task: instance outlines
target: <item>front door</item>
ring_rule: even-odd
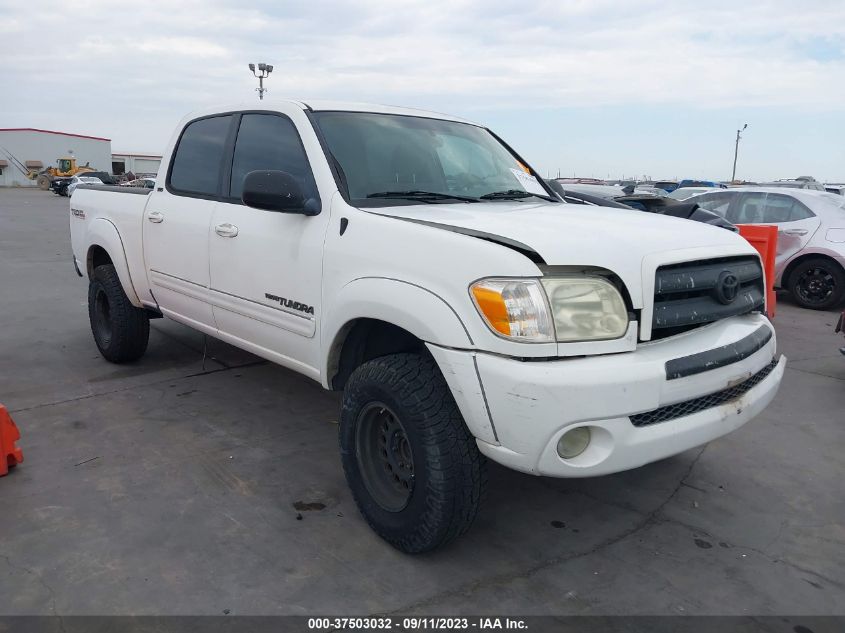
[[[302,112],[292,108],[287,112],[249,112],[236,115],[237,136],[235,141],[227,192],[213,215],[210,234],[210,294],[215,318],[221,337],[274,361],[316,376],[318,347],[314,342],[321,313],[322,248],[329,216],[328,200],[322,202],[324,209],[316,217],[257,209],[245,206],[240,200],[244,178],[251,170],[284,170],[296,179],[306,196],[319,201],[319,196],[309,161],[296,127],[289,116],[300,116],[305,125],[309,125]]]
[[[233,119],[232,115],[206,117],[192,122],[186,126],[174,151],[174,157],[165,188],[152,192],[143,221],[143,246],[150,287],[163,314],[201,329],[214,329],[214,319],[208,296],[209,288],[209,229],[214,210],[218,203],[221,173],[227,138]]]

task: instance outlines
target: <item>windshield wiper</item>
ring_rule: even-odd
[[[491,200],[500,199],[504,200],[507,199],[520,199],[535,196],[547,199],[547,196],[542,196],[538,194],[534,194],[523,190],[509,189],[509,190],[493,192],[480,196],[480,199]]]
[[[407,191],[387,191],[368,194],[366,198],[387,198],[427,200],[447,200],[451,199],[469,202],[478,202],[478,198],[437,192],[433,192],[418,190],[411,190]]]

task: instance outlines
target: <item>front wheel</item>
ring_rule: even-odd
[[[815,258],[806,260],[797,265],[789,276],[788,289],[795,300],[801,307],[820,310],[824,310],[837,306],[845,297],[845,272],[840,265],[832,260],[821,258]]]
[[[149,337],[149,317],[145,311],[132,305],[124,291],[113,265],[102,265],[95,268],[90,278],[88,298],[89,318],[92,332],[98,348],[104,358],[115,363],[122,363],[136,360],[142,356],[146,350]]]
[[[486,463],[463,420],[449,389],[433,359],[419,354],[403,353],[378,358],[363,364],[352,373],[344,393],[340,429],[340,444],[343,467],[347,480],[360,511],[373,530],[394,547],[407,553],[421,553],[442,546],[469,529],[478,512],[486,483]]]

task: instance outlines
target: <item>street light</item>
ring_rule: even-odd
[[[733,166],[733,171],[731,181],[732,182],[735,180],[736,168],[738,153],[738,145],[741,138],[741,132],[745,130],[748,126],[747,122],[742,128],[737,130],[735,148],[735,154]]]
[[[258,71],[256,73],[256,64],[251,63],[248,65],[250,70],[259,80],[259,86],[256,90],[259,94],[259,99],[263,101],[263,95],[267,90],[263,85],[263,80],[268,77],[273,70],[273,66],[265,63],[257,63]]]

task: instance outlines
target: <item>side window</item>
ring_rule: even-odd
[[[732,217],[727,219],[736,224],[766,223],[765,217],[766,199],[767,193],[742,193],[736,208],[732,213]]]
[[[697,196],[688,202],[696,202],[703,208],[719,215],[725,218],[733,196],[727,193],[717,192],[715,193],[705,194],[701,196]]]
[[[219,174],[232,115],[227,115],[197,120],[188,125],[183,132],[175,152],[169,177],[169,184],[175,192],[216,196],[218,192]]]
[[[791,196],[780,194],[768,194],[766,201],[766,206],[764,216],[764,222],[769,223],[782,223],[800,220],[814,217],[811,211],[799,201]]]
[[[246,114],[242,116],[234,151],[230,184],[230,198],[240,200],[245,176],[251,171],[260,170],[279,170],[289,173],[298,181],[306,199],[319,197],[311,169],[299,136],[293,123],[285,117],[269,114]]]

